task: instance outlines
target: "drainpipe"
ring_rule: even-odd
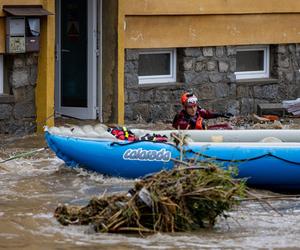
[[[101,124],[102,122],[103,124],[103,117],[102,90],[102,54],[103,56],[102,49],[102,0],[98,0],[97,3],[97,85],[98,89],[97,90],[98,96],[97,100],[98,112],[98,118]]]

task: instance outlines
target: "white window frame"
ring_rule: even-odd
[[[170,74],[168,75],[158,75],[140,76],[138,77],[139,81],[139,84],[143,84],[160,83],[167,83],[176,82],[177,66],[177,56],[176,49],[155,49],[157,50],[151,49],[153,50],[144,50],[139,52],[139,54],[163,54],[167,53],[170,54]]]
[[[0,54],[0,95],[4,93],[4,82],[3,71],[4,67],[3,62],[3,56],[4,55]]]
[[[265,78],[269,78],[270,76],[270,49],[268,45],[263,45],[265,46],[245,46],[239,47],[237,48],[237,52],[240,51],[263,51],[264,53],[264,70],[260,71],[249,71],[235,72],[236,78],[237,80],[242,79],[252,79]]]

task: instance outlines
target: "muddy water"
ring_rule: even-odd
[[[280,201],[272,201],[270,205],[278,211],[273,210],[265,204],[261,205],[255,202],[245,202],[229,214],[232,216],[227,220],[221,219],[214,229],[201,231],[193,233],[175,234],[159,234],[143,237],[136,235],[95,234],[89,226],[73,226],[65,227],[60,225],[53,217],[53,213],[58,203],[80,204],[85,205],[91,197],[107,193],[126,191],[133,185],[133,181],[114,178],[105,178],[99,174],[91,173],[78,169],[69,169],[49,151],[45,151],[34,156],[15,160],[0,165],[0,249],[115,249],[204,249],[208,248],[221,249],[243,248],[247,249],[260,248],[278,248],[283,249],[300,248],[300,199]],[[44,146],[42,138],[33,136],[25,138],[0,138],[0,158],[4,159],[15,154]]]

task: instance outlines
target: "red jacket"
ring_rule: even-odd
[[[175,116],[173,122],[172,126],[176,129],[205,129],[205,126],[204,119],[207,119],[216,118],[220,116],[218,113],[214,113],[204,109],[198,107],[195,116],[191,116],[185,111],[187,110],[183,110]]]

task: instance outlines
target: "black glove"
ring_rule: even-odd
[[[222,113],[218,113],[218,117],[220,117],[229,118],[234,116],[232,113],[226,112],[225,113],[221,112]]]
[[[223,117],[228,118],[235,116],[231,113],[229,112],[225,112],[227,113],[224,113]]]

